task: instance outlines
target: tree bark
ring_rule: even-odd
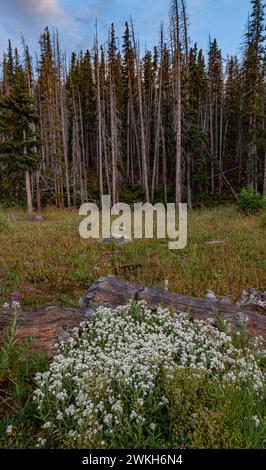
[[[25,173],[26,194],[27,196],[27,206],[28,216],[31,220],[33,217],[33,211],[32,200],[31,183],[30,178],[30,174],[29,170],[26,170]]]

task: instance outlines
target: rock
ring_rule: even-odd
[[[266,314],[266,293],[265,291],[260,294],[259,294],[257,290],[253,288],[246,290],[243,291],[241,296],[237,302],[236,305],[239,307],[252,307],[255,309],[263,310]]]
[[[89,318],[93,315],[94,311],[92,308],[85,308],[84,311],[85,318]]]
[[[9,214],[6,219],[8,223],[9,222],[12,222],[17,220],[17,216],[13,214]]]
[[[105,243],[121,245],[122,245],[133,242],[132,241],[132,240],[129,236],[122,234],[112,234],[112,236],[108,238],[103,239],[104,244]]]
[[[207,289],[206,291],[205,298],[212,300],[217,300],[217,298],[215,294],[212,290]]]
[[[38,214],[34,216],[34,220],[37,221],[43,221],[44,219],[44,217],[40,214]]]
[[[59,332],[58,337],[58,342],[61,343],[68,341],[70,339],[71,335],[69,332],[63,329]]]

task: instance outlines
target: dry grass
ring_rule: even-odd
[[[166,241],[146,240],[139,240],[124,246],[115,246],[92,240],[86,241],[80,239],[78,230],[81,218],[75,210],[57,210],[50,208],[45,211],[43,221],[27,221],[24,212],[17,210],[0,210],[0,304],[8,300],[12,291],[17,290],[21,295],[23,308],[35,309],[52,305],[70,306],[77,305],[78,299],[96,278],[108,274],[114,274],[123,278],[152,287],[162,288],[165,279],[169,280],[169,289],[180,294],[202,296],[207,288],[212,289],[219,295],[229,295],[233,300],[237,299],[243,289],[249,287],[266,288],[265,230],[258,216],[244,216],[233,207],[226,207],[200,211],[192,211],[189,217],[189,240],[187,248],[181,251],[170,251]],[[225,243],[210,245],[205,243],[212,240],[220,240]]]

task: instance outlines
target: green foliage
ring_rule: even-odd
[[[247,215],[253,214],[257,213],[265,207],[266,207],[266,201],[264,197],[259,193],[253,190],[247,188],[243,188],[240,193],[239,196],[239,208]]]
[[[136,202],[142,202],[144,198],[144,193],[142,187],[139,185],[134,185],[132,188],[128,186],[127,187],[123,187],[122,192],[122,200],[126,203],[128,204],[132,204]]]
[[[206,208],[212,208],[220,206],[231,205],[235,201],[234,197],[231,193],[227,193],[223,192],[221,193],[201,192],[203,193],[199,193],[199,196],[200,200]]]
[[[7,199],[3,198],[0,199],[0,208],[8,209],[9,208],[16,207],[17,205],[17,201],[13,198],[11,197]]]
[[[262,226],[266,228],[266,213],[263,213],[260,219],[261,223]]]
[[[0,150],[1,178],[4,183],[3,188],[0,195],[6,199],[12,198],[12,193],[16,193],[16,200],[21,193],[20,189],[21,177],[24,185],[24,177],[23,173],[26,171],[32,171],[37,169],[40,161],[40,157],[37,153],[37,149],[40,147],[41,143],[39,136],[33,129],[38,120],[34,108],[34,100],[30,95],[27,81],[22,67],[18,65],[12,77],[12,85],[8,94],[2,97],[0,101],[0,132],[2,137],[0,143]]]
[[[34,377],[37,372],[44,370],[47,366],[47,359],[44,354],[32,352],[33,341],[30,337],[21,344],[16,341],[17,321],[17,313],[15,308],[12,313],[12,317],[11,322],[4,339],[0,353],[0,402],[1,406],[0,411],[0,447],[24,447],[24,443],[26,439],[31,440],[37,422],[31,400],[31,396],[34,384]],[[12,426],[12,431],[10,435],[6,432],[7,426]]]
[[[49,192],[42,192],[41,197],[41,203],[42,207],[50,206],[55,205],[56,200],[55,195]]]

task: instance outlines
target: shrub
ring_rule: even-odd
[[[132,187],[128,186],[124,186],[122,189],[121,196],[121,201],[128,204],[133,204],[137,202],[142,202],[144,198],[144,193],[142,187],[139,185],[135,185]]]
[[[203,193],[199,193],[198,197],[196,197],[196,202],[202,202],[205,208],[215,208],[218,206],[226,206],[224,205],[230,206],[234,201],[234,197],[230,192],[228,193],[225,192],[221,193],[201,192]]]
[[[253,190],[247,188],[243,188],[245,189],[242,189],[239,195],[239,206],[242,211],[246,214],[248,215],[257,213],[265,207],[266,207],[266,202],[264,197],[259,193]]]
[[[15,208],[13,207],[19,206],[16,200],[15,199],[10,197],[9,199],[1,198],[0,201],[0,208],[6,209],[11,208]]]

